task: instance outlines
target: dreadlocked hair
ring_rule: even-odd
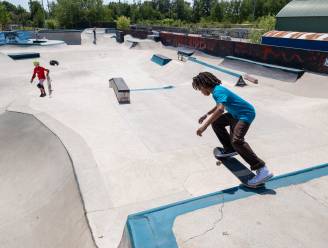
[[[215,87],[216,86],[221,84],[221,80],[220,80],[210,72],[202,72],[197,75],[198,76],[193,77],[193,80],[192,85],[195,90],[199,90],[202,88],[209,88],[211,89]]]

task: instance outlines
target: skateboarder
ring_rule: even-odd
[[[45,71],[46,73],[47,71],[47,75],[49,74],[49,70],[42,67],[40,65],[38,61],[34,61],[33,63],[35,67],[33,73],[32,77],[30,81],[32,84],[33,82],[33,81],[37,74],[37,76],[39,80],[39,84],[38,82],[37,86],[40,90],[41,94],[40,97],[45,97],[46,95],[45,89],[43,84],[46,79]]]
[[[255,110],[252,105],[231,91],[221,85],[221,81],[209,72],[202,72],[193,78],[192,86],[195,90],[199,90],[206,96],[212,95],[212,96],[216,103],[216,106],[198,120],[200,125],[209,117],[207,121],[196,131],[197,135],[202,136],[202,133],[211,125],[215,133],[223,146],[222,157],[233,156],[238,153],[250,166],[252,170],[256,170],[256,174],[253,178],[249,180],[247,184],[251,186],[256,186],[264,183],[272,177],[273,175],[266,166],[264,161],[259,158],[252,150],[248,143],[244,139],[245,136],[251,124],[255,117]],[[230,126],[230,136],[226,129],[226,126]]]

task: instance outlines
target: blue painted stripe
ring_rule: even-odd
[[[188,59],[193,62],[197,63],[210,68],[224,73],[238,78],[242,77],[242,75],[226,69],[221,67],[212,65],[205,62],[201,61],[194,57],[189,57]]]
[[[151,61],[159,65],[163,66],[165,65],[171,61],[171,59],[165,56],[158,54],[154,54],[151,59]]]
[[[270,194],[274,193],[274,189],[285,187],[290,185],[303,183],[313,179],[328,175],[328,163],[317,166],[285,174],[275,177],[266,183],[266,188],[252,189],[242,186],[238,186],[213,193],[156,208],[134,214],[128,216],[127,225],[130,237],[131,244],[133,248],[177,248],[178,246],[174,234],[172,230],[174,221],[177,216],[185,214],[189,212],[219,204],[244,198],[257,194]]]
[[[235,60],[250,63],[267,67],[276,69],[280,69],[285,71],[289,71],[295,73],[304,73],[304,70],[297,69],[288,67],[280,66],[272,64],[264,63],[247,59],[231,56],[226,56],[225,58],[233,60]]]
[[[262,41],[261,43],[265,45],[279,46],[291,48],[295,48],[309,50],[324,51],[328,52],[328,43],[327,41],[319,40],[312,40],[294,39],[290,38],[274,37],[268,37],[262,36]]]

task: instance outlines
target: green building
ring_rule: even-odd
[[[292,31],[307,32],[324,33],[328,33],[328,0],[294,0],[289,3],[277,14],[276,19],[276,30],[283,31]]]

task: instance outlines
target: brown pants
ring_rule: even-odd
[[[251,170],[256,170],[264,166],[265,162],[259,158],[257,156],[253,151],[247,142],[245,142],[244,138],[250,126],[250,124],[243,121],[234,119],[230,113],[225,113],[219,117],[216,121],[212,123],[212,127],[215,133],[223,146],[224,149],[228,151],[235,151],[251,166]],[[226,126],[230,126],[230,136],[226,129]]]

